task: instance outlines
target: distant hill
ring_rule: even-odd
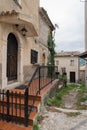
[[[80,59],[80,66],[84,66],[85,64],[85,60],[81,58]]]

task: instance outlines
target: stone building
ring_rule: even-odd
[[[78,58],[79,52],[75,51],[71,52],[66,52],[62,51],[57,53],[56,52],[55,59],[55,65],[58,66],[58,70],[61,75],[64,73],[66,73],[67,77],[67,81],[70,82],[78,82],[79,80],[79,56]]]
[[[85,82],[85,64],[84,66],[80,66],[80,80],[81,82]]]
[[[39,8],[39,0],[25,0],[27,1],[21,0],[8,0],[0,0],[0,46],[0,88],[11,88],[21,84],[25,82],[29,81],[37,66],[38,65],[45,65],[47,64],[47,60],[49,53],[47,45],[47,42],[49,31],[53,31],[54,29],[54,27],[48,16],[46,11],[42,8]]]

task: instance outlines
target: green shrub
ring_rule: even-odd
[[[57,100],[55,103],[56,106],[60,107],[62,103],[62,101],[61,100]]]
[[[85,102],[87,100],[87,96],[83,97],[79,100],[82,102]]]
[[[39,128],[38,124],[34,124],[33,129],[34,130],[39,130]]]
[[[62,95],[57,93],[56,95],[56,99],[61,100],[62,99]]]
[[[55,104],[55,97],[50,98],[47,102],[47,105],[51,106],[51,105]]]
[[[70,90],[75,90],[76,89],[80,94],[81,96],[85,91],[85,86],[83,84],[79,85],[73,84],[71,84],[69,85],[66,87],[61,89],[63,90],[60,90],[57,94],[56,92],[55,97],[50,98],[47,102],[47,105],[52,106],[52,105],[61,106],[62,104],[62,97],[67,94],[68,94]],[[80,100],[87,100],[87,97],[83,98]]]

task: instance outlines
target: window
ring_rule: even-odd
[[[34,50],[31,50],[31,63],[34,64],[38,62],[38,52]]]
[[[66,69],[67,68],[63,67],[60,69],[62,70],[62,74],[65,74],[66,73]]]
[[[56,61],[56,66],[60,65],[59,64],[59,61],[57,59]]]
[[[70,60],[70,66],[74,66],[74,60]]]

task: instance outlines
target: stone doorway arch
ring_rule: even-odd
[[[12,33],[11,32],[8,36],[7,41],[7,77],[8,81],[17,80],[18,75],[17,75],[18,61],[18,43],[16,38],[14,34]]]

